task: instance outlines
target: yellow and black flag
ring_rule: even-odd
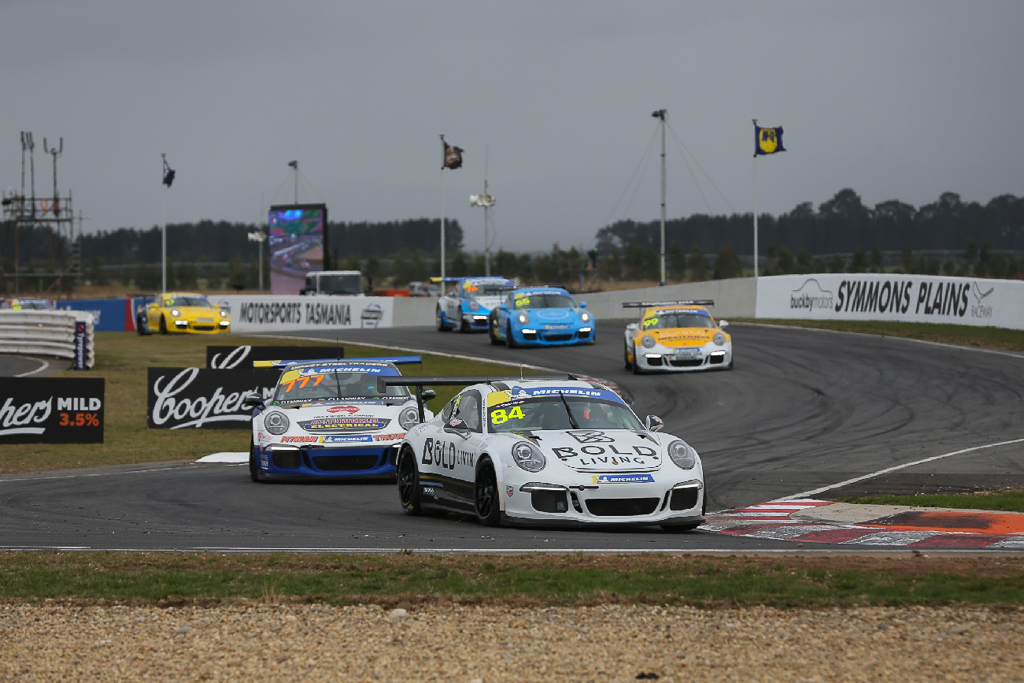
[[[783,127],[761,128],[754,122],[755,134],[755,157],[761,155],[768,155],[786,151],[783,145]]]
[[[449,145],[444,139],[443,134],[441,138],[443,146],[443,164],[442,168],[455,169],[460,168],[462,164],[462,154],[464,150],[460,147]]]

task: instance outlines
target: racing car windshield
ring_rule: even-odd
[[[657,329],[690,328],[713,328],[714,324],[708,316],[695,313],[676,311],[660,312],[656,315],[644,319],[643,326],[644,330]]]
[[[566,295],[557,293],[529,293],[525,294],[517,294],[515,298],[515,308],[575,308],[576,304],[572,298]]]
[[[189,307],[212,308],[217,308],[204,297],[190,296],[176,296],[174,297],[167,297],[164,301],[164,305],[170,307]]]
[[[623,404],[592,398],[557,394],[550,396],[502,402],[488,407],[489,432],[496,433],[542,430],[601,429],[643,429],[639,419]]]
[[[374,373],[320,368],[318,372],[303,372],[292,370],[283,373],[275,390],[274,403],[345,401],[355,399],[386,400],[391,399],[404,401],[410,396],[408,388],[403,386],[388,386],[385,392],[379,392],[377,388],[377,379],[380,374]]]

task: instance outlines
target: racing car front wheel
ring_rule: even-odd
[[[449,331],[449,328],[445,324],[444,319],[444,315],[440,306],[438,306],[435,311],[435,317],[436,329],[441,332]]]
[[[498,324],[496,316],[492,314],[488,322],[488,336],[492,345],[500,345],[504,342],[497,336],[497,330]]]
[[[497,487],[497,482],[494,468],[490,460],[484,460],[480,465],[477,472],[475,486],[475,509],[478,521],[485,526],[497,526],[500,521],[500,504]]]
[[[251,440],[249,455],[249,471],[250,477],[253,482],[262,482],[261,474],[256,461],[256,456],[254,442]]]
[[[415,456],[411,449],[406,448],[401,452],[397,465],[397,481],[401,504],[404,512],[409,515],[418,516],[422,514],[422,509],[420,501],[420,493],[419,480]]]
[[[628,349],[624,348],[624,366],[626,370],[632,370],[633,364],[629,358]]]

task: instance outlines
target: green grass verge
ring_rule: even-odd
[[[736,319],[737,322],[761,323],[806,328],[860,333],[913,339],[969,347],[1024,353],[1024,330],[1011,330],[1002,328],[922,323],[908,323],[873,321],[823,321],[756,319]]]
[[[879,605],[928,605],[958,603],[1001,605],[1024,605],[1024,567],[1019,563],[963,563],[950,558],[933,565],[916,557],[874,559],[869,566],[862,560],[824,556],[806,558],[722,557],[704,558],[691,555],[647,555],[641,559],[629,555],[461,556],[401,554],[379,555],[232,555],[77,553],[0,553],[0,600],[80,600],[100,602],[209,603],[236,600],[322,602],[336,604],[387,604],[455,602],[520,606],[631,603],[668,605],[813,607]]]
[[[148,429],[147,424],[147,367],[206,367],[206,345],[276,345],[323,346],[326,356],[334,356],[336,344],[237,336],[224,337],[200,335],[156,335],[144,337],[120,332],[98,332],[96,336],[96,360],[94,368],[87,372],[69,370],[61,374],[68,377],[105,377],[104,442],[102,446],[91,444],[28,444],[5,448],[0,465],[0,474],[195,459],[212,453],[248,451],[250,437],[248,429]],[[508,375],[517,373],[511,366],[424,355],[422,368],[408,365],[403,374],[487,374]],[[344,345],[345,357],[368,357],[397,354],[374,347]],[[459,387],[438,387],[438,397],[429,403],[430,409],[439,409],[458,391]]]
[[[938,494],[838,497],[837,502],[864,504],[933,507],[1014,512],[1024,512],[1024,490],[1016,489],[998,491],[980,492],[961,494]]]

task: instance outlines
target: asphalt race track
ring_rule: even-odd
[[[516,350],[490,345],[485,334],[438,333],[430,327],[346,331],[339,335],[343,344],[365,343],[494,359],[601,378],[616,383],[631,397],[638,415],[657,414],[665,420],[665,431],[684,437],[702,454],[709,491],[708,512],[738,508],[785,497],[828,497],[842,494],[958,490],[1024,483],[1024,356],[943,346],[898,339],[747,324],[732,325],[736,360],[734,371],[633,376],[623,368],[621,321],[600,324],[595,346]],[[460,517],[412,518],[402,515],[394,483],[252,484],[244,465],[172,462],[164,465],[0,476],[0,548],[287,550],[330,551],[395,550],[559,551],[772,550],[801,551],[793,542],[701,532],[671,535],[654,528],[566,530],[487,528]],[[239,451],[247,449],[248,434],[239,431]],[[817,545],[812,550],[836,550],[841,546]]]

